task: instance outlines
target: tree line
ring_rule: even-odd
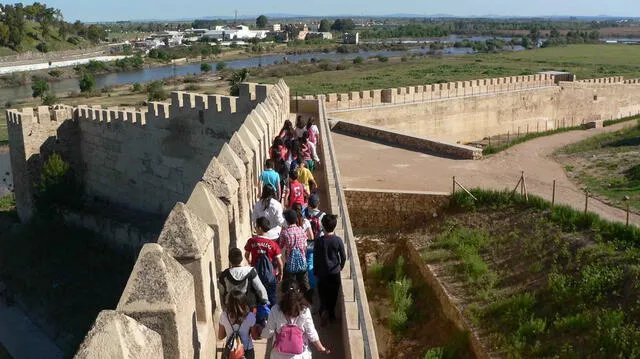
[[[106,38],[106,33],[105,29],[97,25],[86,25],[79,21],[72,23],[65,22],[61,10],[49,7],[47,5],[36,2],[31,5],[24,5],[21,3],[0,5],[0,46],[5,46],[17,51],[22,50],[27,37],[31,37],[43,42],[38,47],[39,51],[47,52],[46,41],[55,38],[62,41],[67,41],[77,46],[82,39],[97,43]],[[39,34],[30,32],[28,25],[29,21],[39,25]]]

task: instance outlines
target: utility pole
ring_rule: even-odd
[[[237,16],[238,12],[236,8],[234,11],[235,12],[234,25],[235,26],[237,26]]]

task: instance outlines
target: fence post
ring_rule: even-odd
[[[299,104],[298,100],[299,100],[298,96],[298,92],[296,90],[296,113],[299,113]]]
[[[452,190],[452,194],[455,194],[456,187],[456,183],[455,176],[453,176],[453,183]]]
[[[630,210],[630,206],[628,201],[627,203],[626,214],[626,225],[628,228],[629,224]]]
[[[585,190],[585,206],[584,213],[586,216],[588,209],[588,202],[589,194],[588,190]]]
[[[555,203],[555,199],[556,185],[556,181],[554,178],[553,182],[552,199],[551,203],[553,208]]]

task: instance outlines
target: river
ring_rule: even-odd
[[[472,48],[447,48],[443,50],[434,51],[429,49],[415,48],[405,51],[372,51],[356,53],[339,53],[335,52],[325,53],[320,52],[295,55],[278,55],[257,57],[239,60],[225,61],[230,69],[252,68],[260,66],[271,65],[282,61],[285,56],[289,62],[293,63],[314,58],[318,60],[325,59],[333,61],[351,60],[357,56],[370,57],[380,56],[397,57],[415,53],[437,53],[447,55],[459,55],[473,52]],[[127,72],[110,73],[96,76],[96,84],[98,89],[105,87],[139,82],[140,83],[169,78],[175,76],[183,76],[200,73],[200,63],[191,63],[193,64],[171,65],[148,68]],[[32,92],[30,85],[0,89],[0,104],[18,99],[29,98]],[[51,83],[51,87],[56,94],[79,90],[78,79],[74,78]],[[523,50],[519,47],[514,47],[513,51]],[[215,73],[215,61],[211,63]]]

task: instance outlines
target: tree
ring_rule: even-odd
[[[267,26],[268,22],[268,18],[264,15],[260,15],[256,20],[256,27],[260,29],[264,29]]]
[[[201,72],[207,73],[211,71],[212,70],[212,66],[208,63],[202,63],[200,67]]]
[[[536,46],[540,37],[540,31],[538,26],[536,25],[531,28],[529,36],[530,37],[534,47],[535,46]]]
[[[331,30],[338,31],[346,31],[355,29],[355,24],[352,19],[336,19],[331,27]]]
[[[79,82],[79,86],[82,93],[92,92],[95,88],[96,84],[95,79],[91,73],[85,73],[82,77]]]
[[[216,69],[218,72],[224,70],[227,66],[227,64],[223,61],[221,61],[216,64]]]
[[[50,88],[49,83],[41,79],[37,79],[32,85],[31,87],[32,91],[32,97],[36,98],[37,97],[41,97],[39,98],[43,99]]]
[[[247,81],[249,77],[249,73],[248,69],[244,68],[244,69],[237,71],[233,72],[233,73],[230,80],[229,81],[229,85],[231,86],[230,91],[230,95],[233,96],[239,96],[239,92],[240,84]]]
[[[162,81],[153,81],[147,85],[147,89],[148,99],[150,101],[161,101],[165,100],[168,96],[168,94],[164,88],[163,85]]]
[[[330,32],[331,30],[331,25],[328,19],[322,19],[320,22],[319,28],[318,31],[321,32]]]

